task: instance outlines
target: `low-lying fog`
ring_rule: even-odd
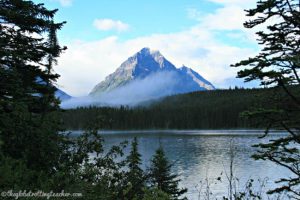
[[[133,106],[137,104],[147,100],[154,99],[164,96],[170,95],[176,93],[176,89],[180,85],[179,80],[176,73],[172,72],[161,72],[150,75],[143,79],[138,79],[134,80],[127,84],[121,87],[100,95],[96,97],[91,96],[77,97],[72,98],[61,103],[61,107],[65,109],[94,105],[99,106],[115,106],[126,105]]]

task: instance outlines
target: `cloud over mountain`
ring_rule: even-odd
[[[199,20],[193,20],[195,23],[178,31],[161,33],[156,32],[129,37],[124,38],[123,35],[118,34],[106,35],[100,39],[86,40],[74,40],[67,44],[68,49],[59,59],[59,66],[55,68],[58,73],[62,75],[58,82],[61,85],[65,88],[67,92],[73,96],[79,96],[86,95],[98,81],[114,71],[121,62],[138,50],[146,46],[156,49],[160,49],[172,62],[175,66],[180,66],[184,63],[188,66],[192,66],[197,71],[201,71],[202,75],[214,83],[217,87],[222,88],[231,86],[235,86],[234,81],[226,81],[235,79],[238,69],[228,67],[232,64],[248,57],[255,55],[258,50],[255,39],[254,31],[244,29],[242,24],[246,19],[244,11],[245,7],[251,4],[251,0],[244,1],[232,0],[209,0],[219,5],[213,12],[208,13],[198,12],[196,8],[190,13],[190,17],[186,16],[189,21],[191,17],[202,18]],[[132,27],[135,31],[138,27]]]
[[[170,62],[158,51],[154,51],[144,47],[143,49],[127,59],[126,61],[122,63],[116,71],[105,78],[105,79],[95,86],[88,97],[76,98],[71,99],[62,103],[62,107],[69,108],[79,106],[100,105],[98,106],[108,105],[112,106],[121,105],[135,105],[142,102],[169,95],[184,93],[202,90],[211,90],[215,89],[214,86],[195,71],[185,66],[177,68]]]

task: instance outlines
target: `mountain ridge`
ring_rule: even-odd
[[[208,81],[195,71],[190,68],[183,66],[181,68],[177,68],[169,61],[157,50],[151,50],[147,47],[145,47],[122,63],[113,73],[109,75],[102,81],[95,86],[89,94],[89,95],[94,97],[101,96],[102,94],[110,92],[125,86],[134,81],[144,79],[149,76],[158,73],[164,72],[173,73],[177,83],[171,83],[174,85],[170,85],[170,89],[172,94],[183,93],[202,90],[212,90],[216,88]],[[170,93],[168,91],[168,96]]]
[[[71,96],[62,90],[56,87],[55,95],[56,97],[57,98],[61,101],[65,101],[70,99],[73,97]]]

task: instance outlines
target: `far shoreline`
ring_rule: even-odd
[[[160,135],[176,135],[197,136],[249,136],[247,135],[256,136],[263,136],[265,131],[265,129],[185,129],[187,130],[179,129],[156,129],[126,130],[109,130],[105,129],[107,130],[98,130],[99,134],[107,136],[112,135],[145,135],[143,134],[155,135],[159,134]],[[269,130],[269,134],[272,135],[284,135],[288,134],[286,131],[282,130]],[[65,133],[69,133],[72,135],[77,135],[89,130],[66,130]]]

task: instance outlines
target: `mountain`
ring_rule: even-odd
[[[56,89],[55,94],[56,98],[60,99],[60,101],[63,101],[71,99],[72,97],[63,91],[57,88],[57,91]]]
[[[54,86],[56,90],[55,93],[55,97],[59,99],[61,101],[63,101],[68,100],[72,98],[73,97],[69,95],[65,92],[59,89],[58,87]],[[46,83],[41,77],[37,77],[36,79],[36,83],[43,85],[47,84]],[[36,94],[34,95],[38,95],[40,94]]]
[[[132,86],[135,83],[139,82],[139,84],[141,89],[143,84],[144,84],[148,81],[149,84],[143,89],[146,90],[150,88],[151,92],[156,94],[159,90],[160,96],[183,93],[202,90],[212,90],[216,88],[213,85],[192,69],[184,66],[178,69],[170,62],[158,51],[153,51],[148,48],[143,48],[138,52],[121,64],[121,65],[116,71],[105,78],[105,80],[96,85],[90,93],[90,96],[97,97],[101,96],[101,95],[117,91],[125,87],[132,89],[137,88]],[[164,78],[169,81],[162,82]],[[158,81],[162,84],[157,84]],[[151,87],[148,87],[150,83]],[[162,92],[162,86],[164,87]]]

